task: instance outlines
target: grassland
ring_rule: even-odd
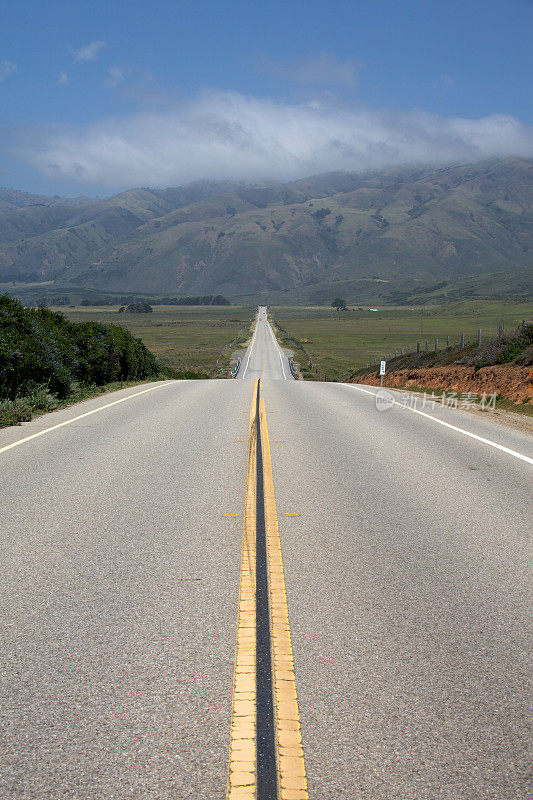
[[[222,375],[226,371],[231,353],[231,348],[221,356],[222,349],[238,336],[242,328],[249,323],[255,312],[251,307],[223,306],[155,306],[153,312],[141,314],[118,313],[118,306],[100,307],[84,307],[57,308],[73,321],[81,322],[90,320],[121,325],[140,338],[161,363],[180,371],[190,370],[201,373]]]
[[[513,328],[525,319],[531,322],[533,318],[533,303],[505,301],[472,301],[451,305],[408,309],[404,307],[382,308],[375,312],[367,310],[337,312],[327,307],[272,307],[271,316],[288,334],[282,341],[295,350],[295,358],[305,368],[308,356],[312,362],[312,369],[305,376],[332,379],[344,379],[354,371],[376,358],[387,358],[390,352],[405,350],[410,346],[415,349],[418,341],[423,349],[427,339],[430,349],[435,347],[435,337],[439,338],[439,347],[446,347],[446,337],[450,336],[450,344],[458,343],[463,332],[467,341],[475,338],[480,327],[484,336],[497,336],[499,325],[504,325],[506,330]]]
[[[450,335],[450,343],[458,343],[463,332],[467,340],[476,338],[479,327],[485,336],[495,336],[502,323],[506,330],[514,327],[524,319],[533,320],[533,304],[501,301],[471,301],[459,304],[411,309],[403,307],[380,308],[376,313],[368,310],[337,312],[328,307],[280,306],[270,308],[272,318],[290,335],[283,342],[295,350],[295,357],[304,368],[308,359],[298,345],[304,348],[314,364],[311,378],[317,368],[318,378],[343,379],[369,361],[421,343],[423,349],[426,339],[431,349],[437,336],[441,347],[446,346],[446,336]],[[139,337],[161,362],[177,370],[190,370],[220,375],[225,374],[232,348],[221,357],[221,350],[234,339],[255,314],[255,309],[246,306],[206,307],[155,306],[152,314],[119,314],[117,307],[79,307],[58,309],[75,321],[95,320],[122,325]]]

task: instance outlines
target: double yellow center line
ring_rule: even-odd
[[[235,666],[227,800],[308,800],[307,791],[284,577],[275,500],[269,439],[264,399],[260,395],[260,382],[256,381],[253,392],[250,416],[248,457]]]

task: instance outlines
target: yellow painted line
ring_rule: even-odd
[[[226,800],[255,800],[257,796],[256,733],[256,531],[257,431],[260,424],[263,462],[265,518],[266,530],[272,652],[273,691],[279,800],[308,800],[307,785],[301,736],[285,585],[277,519],[269,438],[264,400],[260,400],[259,421],[256,417],[257,397],[257,384],[256,380],[250,411],[249,442],[239,600],[227,790]]]
[[[276,729],[277,761],[280,800],[307,800],[308,796],[295,680],[294,667],[284,575],[275,499],[270,447],[264,398],[260,398],[260,423],[263,464],[265,514],[270,603],[273,683]]]
[[[235,517],[239,515],[236,513],[224,513],[223,516],[228,517]]]
[[[287,517],[296,517],[300,515],[297,513],[290,512],[286,512],[282,515]]]
[[[227,791],[227,800],[253,800],[256,796],[256,680],[255,658],[256,646],[256,572],[256,487],[257,421],[255,417],[257,386],[256,380],[251,403],[248,456],[243,533],[235,661]]]

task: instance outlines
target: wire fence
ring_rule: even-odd
[[[366,364],[366,368],[379,365],[382,360],[389,360],[410,354],[433,353],[441,352],[455,348],[462,350],[469,346],[474,345],[477,341],[477,348],[481,349],[483,342],[495,338],[492,336],[483,336],[483,332],[481,328],[477,330],[477,337],[467,341],[465,333],[461,333],[459,340],[451,343],[452,338],[449,334],[444,337],[437,337],[430,339],[417,342],[416,345],[409,345],[399,350],[389,351],[388,356],[384,354],[372,360]],[[499,341],[505,337],[505,326],[499,325],[497,332],[497,337]],[[527,325],[525,318],[518,328],[524,329]],[[442,346],[445,338],[446,345]]]

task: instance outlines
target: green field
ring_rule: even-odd
[[[423,349],[427,339],[431,350],[434,346],[434,338],[439,337],[439,347],[445,347],[447,334],[451,344],[459,342],[462,332],[468,341],[476,338],[478,328],[488,337],[496,336],[501,324],[509,331],[524,319],[531,321],[533,317],[533,304],[501,301],[471,301],[460,304],[410,309],[404,307],[380,308],[376,313],[368,310],[337,312],[329,307],[279,306],[269,308],[271,316],[307,351],[320,378],[340,379],[372,360],[420,343]],[[242,306],[155,306],[151,314],[118,314],[118,306],[108,307],[93,307],[57,308],[71,319],[77,321],[94,320],[122,325],[139,337],[161,362],[178,370],[191,370],[220,376],[226,374],[232,347],[221,357],[221,351],[255,315],[255,308]],[[282,342],[295,351],[295,358],[304,368],[307,360],[303,352],[288,338]]]
[[[231,348],[221,357],[221,350],[239,335],[239,331],[253,318],[255,311],[251,307],[223,306],[154,306],[153,313],[141,314],[118,313],[118,306],[61,308],[53,309],[60,311],[73,321],[82,322],[90,320],[117,324],[126,328],[142,340],[160,362],[179,371],[190,370],[207,374],[224,375],[227,371]]]
[[[450,335],[450,344],[458,343],[463,332],[467,341],[475,339],[480,327],[483,336],[492,337],[497,336],[499,326],[503,324],[507,332],[525,319],[530,323],[533,319],[533,303],[497,301],[471,301],[453,305],[408,309],[404,307],[380,308],[376,313],[368,310],[339,312],[327,307],[274,307],[270,309],[271,317],[306,350],[313,363],[312,377],[318,369],[318,378],[339,379],[348,377],[352,372],[379,357],[387,358],[390,352],[407,350],[410,344],[415,350],[418,341],[424,349],[426,339],[431,350],[435,347],[435,337],[439,338],[439,348],[446,347],[446,337]],[[307,361],[305,353],[285,337],[284,343],[295,350],[295,358],[304,367]]]

